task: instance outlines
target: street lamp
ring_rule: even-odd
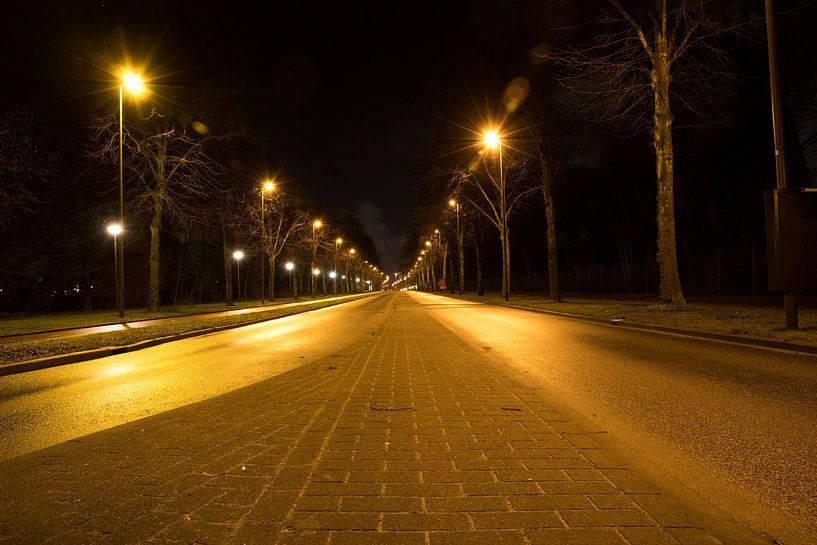
[[[124,195],[123,140],[123,97],[125,89],[133,96],[138,96],[147,91],[140,75],[126,68],[121,75],[119,89],[119,216],[120,234],[124,221]],[[117,277],[117,292],[122,301],[118,303],[119,317],[124,318],[124,247],[123,240],[114,248],[118,250],[116,273]]]
[[[341,237],[337,237],[335,243],[335,251],[333,267],[334,270],[337,271],[337,259],[340,245],[343,243],[343,239]],[[336,273],[335,276],[329,275],[334,279],[333,284],[334,294],[337,295],[337,286]]]
[[[352,269],[353,267],[353,262],[354,256],[356,252],[356,249],[352,248],[349,251],[349,268]],[[348,281],[349,286],[347,291],[351,293],[356,290],[356,286],[352,285],[351,281],[352,277],[350,275]]]
[[[315,270],[315,263],[316,255],[318,244],[316,237],[316,230],[321,228],[322,224],[321,220],[315,220],[312,224],[312,254],[311,269]],[[311,280],[311,294],[314,299],[316,297],[317,277],[313,273]]]
[[[261,288],[261,304],[264,304],[264,261],[266,257],[267,249],[267,238],[264,217],[264,201],[265,193],[273,192],[275,188],[274,181],[268,180],[262,184],[260,193],[261,197],[261,205],[260,209],[261,215],[262,254],[260,266]],[[270,274],[274,274],[273,270]]]
[[[232,255],[236,261],[237,271],[237,277],[238,291],[237,299],[239,302],[241,298],[240,267],[240,262],[244,255],[243,251],[239,250],[235,250]]]
[[[496,129],[485,130],[483,137],[483,142],[486,147],[490,149],[498,149],[499,184],[500,200],[499,206],[500,210],[501,236],[503,269],[503,279],[502,294],[506,302],[509,298],[510,284],[510,266],[508,254],[509,243],[508,238],[508,230],[505,186],[502,151],[502,139]]]
[[[124,317],[124,301],[122,287],[119,282],[119,264],[118,237],[122,232],[122,224],[114,223],[107,226],[107,232],[113,236],[114,246],[114,265],[116,292],[116,304],[120,319]]]
[[[464,289],[464,269],[463,248],[460,224],[460,204],[456,200],[452,199],[449,202],[449,206],[454,207],[456,211],[457,247],[458,245],[458,275],[459,295],[463,295]]]
[[[292,272],[295,266],[293,262],[290,261],[285,264],[285,268],[289,273],[291,288],[293,299],[297,299],[297,294],[292,274]]]

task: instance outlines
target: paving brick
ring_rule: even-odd
[[[331,545],[425,545],[425,532],[336,532],[332,532]]]
[[[610,529],[598,529],[572,528],[570,529],[558,528],[543,530],[528,530],[526,533],[530,541],[530,545],[629,545],[616,530]]]
[[[352,513],[297,512],[287,521],[286,525],[294,530],[376,530],[380,522],[380,516],[376,514]]]
[[[570,527],[612,527],[635,526],[655,526],[656,524],[647,514],[640,510],[628,509],[605,509],[601,510],[568,510],[560,511],[561,516]]]
[[[470,522],[468,516],[458,513],[424,513],[390,514],[388,513],[383,515],[383,522],[382,529],[385,531],[418,531],[441,530],[466,530],[470,529]]]
[[[580,495],[540,495],[538,496],[509,496],[509,500],[514,510],[523,511],[553,510],[574,509],[592,509],[595,507],[587,497]]]
[[[348,497],[342,498],[340,511],[351,512],[419,512],[423,510],[423,503],[421,498],[417,497],[396,497],[382,496],[380,497]]]
[[[389,496],[409,496],[432,497],[440,496],[441,497],[456,497],[463,496],[462,485],[457,483],[434,483],[412,484],[401,484],[394,483],[390,484],[386,484],[384,490],[384,495]]]
[[[479,529],[507,529],[564,527],[564,525],[557,515],[555,511],[517,511],[513,512],[476,512],[471,514],[475,526]]]
[[[467,512],[490,511],[508,511],[508,501],[503,496],[470,496],[472,497],[448,498],[425,498],[426,508],[429,512]]]
[[[429,532],[429,539],[430,545],[485,545],[489,544],[512,545],[526,545],[528,542],[521,530],[499,531],[481,530],[464,532],[457,531],[451,532]]]

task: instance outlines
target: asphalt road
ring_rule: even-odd
[[[781,352],[598,325],[529,312],[414,293],[390,294],[100,360],[0,378],[0,460],[224,393],[331,355],[377,333],[389,297],[409,298],[426,308],[430,320],[457,333],[462,342],[480,348],[487,356],[520,369],[537,379],[545,395],[591,427],[607,432],[617,446],[646,470],[693,501],[708,501],[744,524],[786,543],[808,543],[817,532],[817,358]]]
[[[11,457],[231,391],[327,356],[370,335],[381,319],[382,297],[375,296],[335,306],[106,358],[0,378],[0,460]]]

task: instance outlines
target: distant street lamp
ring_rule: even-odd
[[[315,268],[315,262],[317,249],[318,245],[318,241],[316,237],[316,230],[321,228],[322,224],[321,220],[317,220],[312,223],[312,237],[311,241],[312,245],[312,255],[311,268],[314,272]],[[313,274],[311,281],[311,294],[314,299],[316,297],[317,283],[317,276]]]
[[[243,251],[237,250],[232,253],[234,259],[236,260],[237,274],[238,293],[237,300],[241,300],[241,294],[240,271],[240,262],[244,255]]]
[[[114,246],[114,267],[116,291],[116,304],[120,319],[124,317],[124,295],[119,282],[119,264],[118,237],[122,232],[122,224],[114,223],[107,226],[107,232],[113,236]]]
[[[356,251],[353,247],[349,251],[349,266],[347,272],[350,272],[350,270],[354,270],[353,267],[353,261]],[[351,293],[356,291],[356,287],[352,283],[352,278],[350,275],[347,282],[348,286],[347,292]]]
[[[463,244],[460,226],[460,204],[456,200],[452,199],[448,202],[450,206],[455,207],[456,213],[457,246],[458,248],[458,277],[459,295],[463,295],[464,289],[464,267]]]
[[[337,261],[339,249],[340,245],[343,243],[343,239],[341,237],[337,237],[335,243],[335,250],[333,267],[333,271],[337,271]],[[337,274],[333,272],[330,276],[333,280],[333,290],[335,295],[337,295],[337,279],[336,281]]]
[[[292,274],[292,272],[295,266],[293,262],[290,261],[285,264],[285,269],[289,272],[289,276],[291,288],[293,299],[297,299],[297,293],[296,288]]]
[[[261,215],[262,254],[260,262],[261,292],[261,304],[265,303],[264,302],[264,263],[267,253],[267,237],[264,218],[264,198],[266,193],[274,191],[275,187],[274,183],[269,179],[262,184],[260,192],[261,198],[261,205],[260,209]],[[274,274],[273,270],[270,274]]]
[[[124,180],[123,153],[123,97],[125,89],[130,94],[137,97],[146,91],[142,77],[130,70],[125,70],[121,75],[119,89],[119,218],[120,234],[124,226]],[[114,248],[118,250],[116,271],[117,277],[117,292],[120,299],[118,303],[119,317],[124,319],[124,239]]]

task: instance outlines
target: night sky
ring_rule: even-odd
[[[260,178],[268,174],[302,185],[322,203],[356,213],[377,245],[386,272],[398,269],[404,227],[421,181],[447,153],[472,137],[466,129],[491,114],[507,81],[532,69],[527,52],[532,45],[523,2],[470,1],[352,2],[195,2],[142,0],[138,2],[97,1],[33,2],[13,8],[14,14],[6,18],[0,67],[5,85],[0,95],[5,110],[17,104],[31,104],[56,134],[70,135],[85,126],[89,112],[103,99],[116,100],[115,83],[107,72],[129,55],[134,64],[146,63],[154,89],[166,96],[193,91],[201,93],[250,120],[268,150],[262,164],[252,166]]]

